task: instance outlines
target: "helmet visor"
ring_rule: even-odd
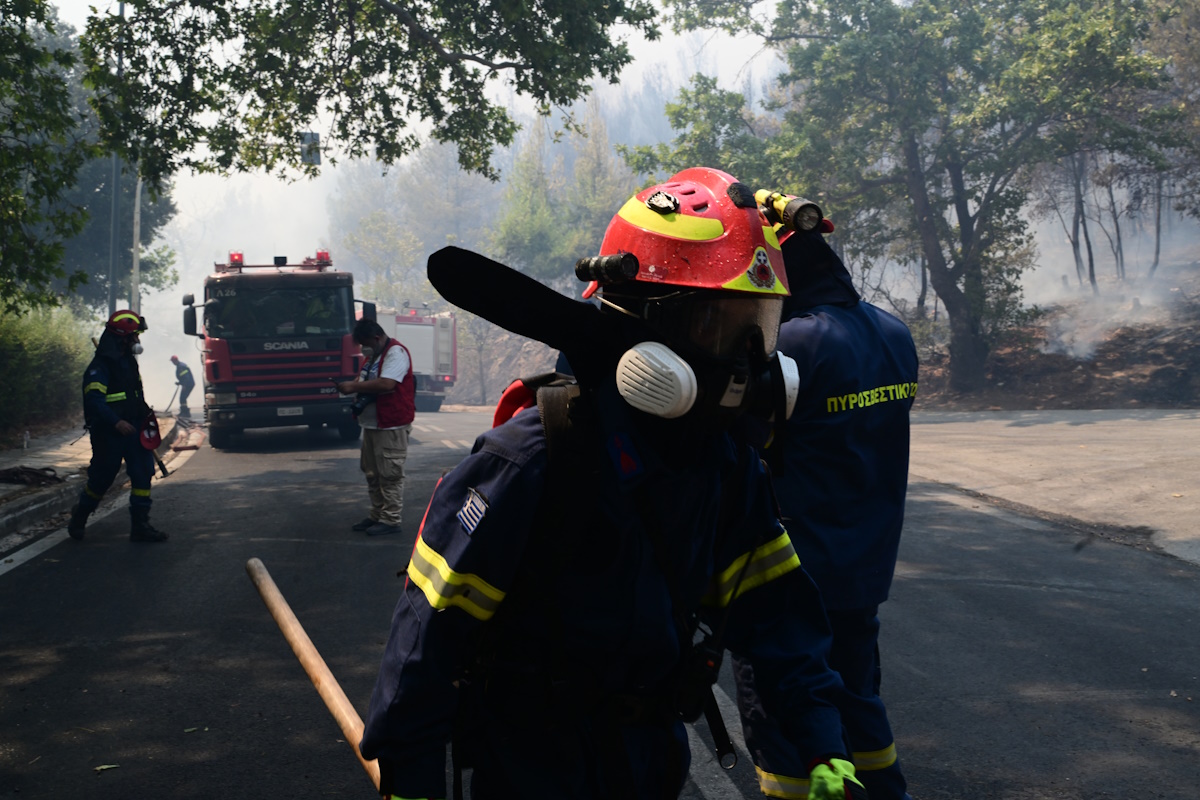
[[[760,334],[765,354],[773,352],[776,346],[781,316],[783,298],[779,296],[713,295],[709,293],[695,293],[692,298],[686,336],[690,343],[707,353],[721,359],[735,357],[748,341],[754,341]]]

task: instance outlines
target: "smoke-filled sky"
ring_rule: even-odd
[[[181,280],[177,288],[143,298],[142,308],[150,324],[142,360],[149,398],[162,410],[174,389],[169,355],[176,354],[196,369],[200,364],[199,341],[182,333],[180,297],[188,291],[197,294],[214,261],[224,261],[229,250],[242,250],[249,263],[266,263],[277,254],[299,259],[330,243],[328,198],[336,194],[337,170],[326,167],[319,179],[288,183],[259,174],[227,177],[176,175],[173,195],[178,208],[177,218],[162,231],[162,241],[176,251]],[[723,87],[745,91],[748,85],[759,85],[772,74],[772,60],[751,37],[736,39],[720,34],[674,36],[664,26],[663,39],[652,44],[633,36],[629,41],[636,60],[622,74],[621,88],[635,87],[652,75],[679,87],[695,72],[717,75]],[[1078,287],[1071,250],[1056,220],[1037,222],[1038,267],[1022,276],[1026,302],[1047,306],[1091,293]],[[1060,349],[1085,358],[1103,334],[1132,315],[1132,298],[1113,292],[1091,318],[1059,333]],[[1173,218],[1166,229],[1161,264],[1191,264],[1196,252],[1196,224]],[[1153,236],[1127,229],[1126,254],[1128,275],[1144,274],[1153,259]],[[101,13],[117,13],[117,4],[94,0],[59,0],[59,18],[82,32],[93,2]],[[1106,278],[1113,273],[1113,255],[1101,230],[1092,230],[1098,274]],[[1165,285],[1142,291],[1141,313],[1159,303],[1171,287]],[[595,93],[601,100],[615,93],[603,85]],[[518,114],[529,115],[532,109],[518,106]]]
[[[142,310],[150,324],[141,361],[148,396],[156,407],[163,410],[175,386],[169,357],[175,354],[196,369],[200,366],[199,340],[181,333],[181,297],[185,293],[201,294],[203,276],[211,272],[213,261],[224,261],[230,250],[242,250],[248,263],[268,263],[275,254],[299,259],[330,243],[327,200],[336,190],[336,170],[326,167],[319,178],[288,183],[262,175],[210,176],[183,174],[175,176],[173,196],[179,211],[175,219],[162,231],[162,242],[175,249],[181,280],[177,288],[142,298]],[[635,85],[650,74],[680,85],[695,71],[716,74],[727,88],[741,88],[747,80],[763,76],[770,57],[761,55],[759,45],[752,38],[735,39],[719,34],[675,36],[664,25],[663,38],[651,45],[638,37],[629,38],[635,61],[622,73],[622,86]],[[82,33],[93,4],[100,13],[117,13],[117,3],[103,0],[58,0],[59,19]],[[518,109],[521,114],[532,114],[532,106]],[[194,397],[189,401],[199,407],[202,398]],[[604,95],[606,87],[599,87],[597,94]]]

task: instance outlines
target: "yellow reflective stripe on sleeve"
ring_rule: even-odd
[[[97,391],[107,394],[107,385],[97,382],[92,383],[88,384],[84,387],[83,392],[85,394],[92,391]]]
[[[894,764],[897,759],[896,748],[894,742],[887,747],[874,751],[854,752],[852,757],[857,771],[869,771],[886,769]]]
[[[753,588],[763,585],[799,567],[800,562],[789,536],[785,531],[775,539],[739,557],[725,570],[713,578],[713,584],[704,597],[704,602],[709,605],[723,607]]]
[[[450,568],[445,558],[428,546],[422,538],[418,538],[407,572],[409,577],[424,593],[432,608],[441,609],[456,606],[477,619],[485,621],[493,616],[505,594],[474,574],[457,573]]]
[[[755,768],[759,779],[760,791],[768,797],[783,798],[790,800],[804,800],[808,797],[810,783],[808,779],[802,779],[769,773],[756,766]]]
[[[634,196],[618,211],[618,216],[636,227],[679,239],[694,241],[706,241],[718,238],[724,233],[724,227],[720,220],[711,218],[697,217],[678,213],[660,214],[652,210]]]
[[[149,497],[151,494],[151,489],[146,489],[132,488],[130,493],[134,496],[143,497]]]
[[[107,402],[118,402],[126,399],[127,396],[125,392],[119,392],[121,393],[108,394],[105,398]]]

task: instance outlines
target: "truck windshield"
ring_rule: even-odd
[[[289,288],[270,288],[222,287],[213,293],[220,295],[207,308],[205,320],[206,333],[221,338],[266,338],[341,335],[351,332],[353,302],[349,288],[341,287]]]

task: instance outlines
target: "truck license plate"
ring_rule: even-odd
[[[303,412],[303,407],[281,407],[277,409],[277,416],[302,416]]]

